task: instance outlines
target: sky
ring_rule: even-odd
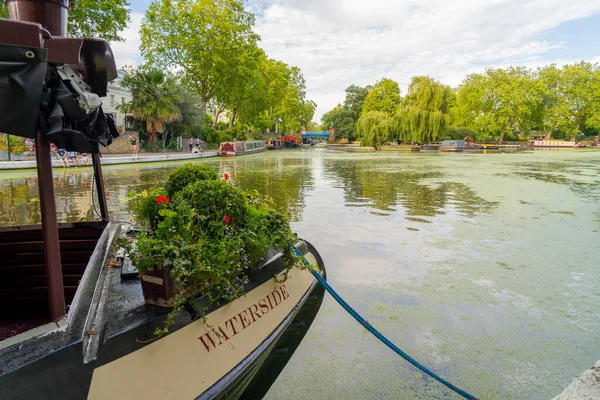
[[[346,87],[355,84],[362,86],[372,84],[384,77],[397,80],[403,93],[414,75],[429,75],[448,85],[458,86],[466,74],[483,71],[488,67],[505,67],[511,65],[523,65],[534,68],[552,63],[561,65],[583,60],[600,63],[600,0],[293,0],[244,0],[245,7],[256,15],[255,31],[262,37],[260,45],[270,57],[300,67],[306,80],[308,98],[318,104],[314,119],[317,123],[323,114],[344,100]],[[142,60],[139,51],[139,27],[150,0],[130,0],[132,13],[130,26],[122,34],[126,42],[112,44],[118,66],[139,64]]]

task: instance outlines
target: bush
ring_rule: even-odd
[[[27,149],[25,142],[25,139],[22,137],[11,135],[10,138],[10,149],[13,154],[20,154],[24,153]],[[0,150],[4,151],[8,151],[8,134],[0,134]]]
[[[176,195],[174,199],[177,204],[184,204],[192,208],[196,214],[202,217],[198,219],[199,228],[203,231],[210,228],[212,223],[221,224],[227,215],[228,224],[234,227],[245,225],[246,219],[246,200],[242,191],[224,180],[203,180],[197,181],[188,185]]]
[[[172,200],[160,194],[166,190],[157,189],[134,196],[130,202],[130,210],[134,213],[136,220],[151,226],[150,230],[137,232],[135,245],[128,245],[128,251],[138,270],[143,273],[159,268],[168,268],[171,278],[175,280],[178,289],[173,300],[173,307],[162,329],[157,330],[157,334],[166,333],[190,296],[195,297],[204,296],[212,302],[230,301],[242,295],[250,272],[262,267],[269,254],[280,253],[287,269],[292,268],[297,262],[293,249],[296,239],[293,235],[286,215],[274,209],[272,200],[262,196],[256,191],[246,192],[234,186],[226,180],[217,180],[217,173],[206,166],[188,164],[173,171],[168,177],[175,194]],[[183,189],[173,189],[187,183]]]
[[[200,164],[194,164],[188,163],[188,164],[175,168],[170,172],[165,185],[165,189],[169,196],[173,196],[187,186],[198,181],[211,180],[215,180],[219,179],[218,173],[213,169],[206,165]]]
[[[128,206],[135,218],[135,222],[144,228],[155,228],[158,221],[160,205],[156,200],[160,197],[166,197],[167,193],[164,189],[159,188],[148,191],[144,190],[143,192],[139,193],[132,191],[128,194],[129,200]]]

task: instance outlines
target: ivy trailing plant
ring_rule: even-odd
[[[130,192],[129,208],[137,225],[142,229],[135,234],[135,240],[128,248],[131,259],[141,274],[161,268],[168,268],[172,279],[176,282],[177,292],[173,300],[173,307],[162,329],[157,330],[156,335],[166,333],[189,298],[198,298],[204,296],[212,302],[231,301],[243,294],[249,272],[261,268],[269,254],[280,253],[287,271],[299,263],[292,249],[296,240],[291,230],[287,216],[274,208],[272,200],[254,191],[243,191],[232,184],[227,173],[221,179],[215,171],[204,165],[189,164],[172,170],[164,188],[157,188],[139,193]]]

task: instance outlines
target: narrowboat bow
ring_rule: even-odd
[[[275,256],[254,272],[249,273],[249,282],[245,287],[245,295],[229,303],[212,304],[203,298],[191,300],[167,335],[157,338],[153,332],[163,325],[169,309],[145,304],[139,279],[131,279],[126,258],[117,266],[111,245],[120,234],[121,225],[108,223],[103,230],[99,223],[61,226],[62,244],[73,243],[87,231],[89,238],[79,240],[90,242],[101,233],[73,296],[67,316],[56,322],[50,322],[0,341],[0,391],[3,399],[166,399],[192,398],[203,399],[257,399],[264,395],[282,370],[303,338],[319,310],[324,294],[323,289],[308,270],[292,268],[283,280],[284,266],[279,256]],[[26,254],[44,255],[35,251],[41,231],[34,229],[18,229],[23,233],[15,235],[15,228],[2,230],[4,243],[10,243],[9,233],[20,242],[5,246],[15,249],[13,253],[4,251],[10,260]],[[325,267],[319,254],[310,243],[301,241],[296,246],[325,276]],[[66,245],[63,254],[66,261],[84,250],[69,250]],[[208,307],[207,315],[202,318],[195,313],[195,305]],[[17,329],[34,320],[30,318],[20,325],[14,320]],[[26,266],[7,268],[13,271],[23,270]],[[19,307],[20,299],[16,298],[12,310]]]

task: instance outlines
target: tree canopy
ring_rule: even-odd
[[[185,86],[200,99],[199,105],[202,110],[211,109],[213,114],[212,129],[220,129],[219,116],[225,111],[229,118],[228,128],[242,131],[235,123],[242,124],[248,129],[297,131],[310,122],[314,114],[316,104],[306,98],[306,83],[299,69],[268,57],[258,45],[259,37],[253,30],[255,16],[245,9],[240,0],[154,0],[145,15],[140,33],[142,42],[141,47],[142,55],[153,65],[178,71]]]
[[[343,105],[339,104],[333,109],[323,115],[321,119],[322,123],[322,129],[327,129],[330,127],[335,127],[335,138],[340,139],[344,138],[350,141],[354,140],[357,135],[357,129],[356,124],[362,112],[363,104],[368,93],[371,88],[370,86],[362,87],[356,85],[352,85],[346,88],[346,96]]]
[[[427,76],[413,77],[403,104],[396,111],[395,118],[396,130],[398,134],[398,139],[421,143],[421,142],[434,141],[446,130],[449,124],[449,99],[451,91],[450,88]]]
[[[180,118],[181,114],[180,103],[184,100],[173,77],[169,76],[162,71],[154,68],[149,69],[140,69],[123,79],[122,86],[131,90],[133,99],[130,103],[124,103],[118,106],[120,110],[127,113],[131,113],[135,119],[145,121],[147,131],[150,135],[149,142],[156,146],[157,134],[165,131],[165,125]]]
[[[467,75],[455,90],[427,76],[413,77],[405,97],[401,97],[398,83],[384,77],[368,91],[355,125],[356,129],[364,144],[379,146],[382,139],[421,142],[433,141],[445,138],[456,138],[465,132],[481,141],[495,141],[502,143],[507,136],[512,140],[527,138],[531,133],[543,134],[557,138],[572,138],[579,134],[591,136],[600,134],[600,69],[599,65],[582,61],[559,68],[554,64],[534,70],[523,67],[489,68],[482,72]],[[351,132],[351,122],[356,113],[351,113],[347,94],[345,105],[340,104],[323,115],[322,123],[331,125],[344,136]]]
[[[398,83],[388,78],[383,78],[374,85],[367,94],[363,104],[362,112],[377,111],[386,112],[389,116],[395,113],[401,101],[400,90]]]
[[[120,34],[127,26],[130,21],[129,13],[130,13],[128,0],[70,0],[70,6],[68,28],[69,35],[76,37],[95,37],[104,39],[108,41],[122,41]],[[0,18],[8,18],[8,9],[4,1],[0,1]]]

